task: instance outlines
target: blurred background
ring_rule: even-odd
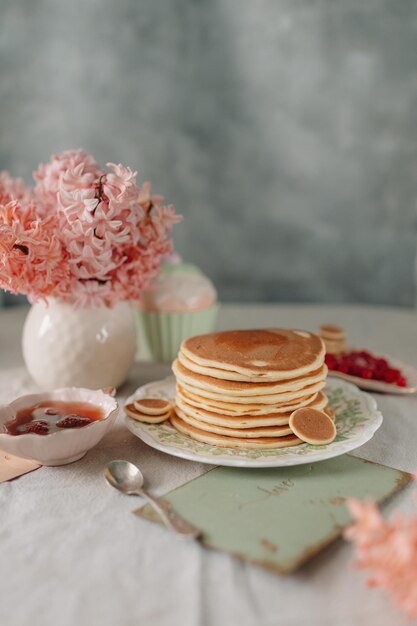
[[[151,0],[7,0],[0,3],[0,168],[30,181],[32,171],[53,152],[81,146],[102,162],[121,162],[139,171],[138,180],[151,179],[155,192],[162,193],[186,218],[175,235],[177,251],[188,261],[198,264],[215,281],[222,301],[357,302],[413,306],[415,298],[417,163],[417,3],[411,0],[210,0],[173,0],[162,2]]]

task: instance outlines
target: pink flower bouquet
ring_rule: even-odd
[[[355,544],[358,558],[356,562],[356,567],[369,570],[371,574],[367,581],[368,586],[383,588],[389,592],[393,601],[397,606],[405,611],[409,618],[417,618],[417,517],[407,517],[397,514],[388,522],[384,520],[377,506],[374,501],[362,502],[351,498],[348,502],[348,507],[354,519],[354,523],[345,530],[344,537]]]
[[[5,171],[0,176],[0,288],[16,293],[26,294],[31,302],[53,297],[80,307],[104,305],[110,307],[123,300],[139,300],[142,290],[149,285],[159,270],[161,258],[172,250],[172,243],[168,237],[173,225],[182,218],[175,214],[173,205],[163,205],[163,197],[151,195],[150,183],[146,182],[140,187],[136,181],[136,173],[127,167],[110,163],[103,170],[93,157],[80,150],[72,150],[53,156],[49,163],[40,165],[34,174],[35,186],[27,189],[21,179],[12,179]]]

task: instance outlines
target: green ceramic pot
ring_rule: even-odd
[[[139,339],[138,346],[140,355],[144,352],[141,345],[142,340],[146,342],[146,348],[154,361],[170,363],[176,358],[182,341],[189,337],[212,332],[214,327],[219,307],[217,304],[211,307],[197,311],[181,313],[167,313],[135,311],[135,315]]]

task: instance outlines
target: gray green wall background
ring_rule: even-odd
[[[120,161],[139,170],[139,178],[153,180],[155,190],[164,194],[187,217],[175,234],[177,248],[187,260],[197,263],[214,279],[223,301],[347,301],[413,306],[415,296],[414,263],[416,246],[417,148],[417,3],[410,0],[170,0],[4,0],[0,2],[0,167],[30,179],[31,171],[51,153],[70,147],[83,147],[101,161]]]

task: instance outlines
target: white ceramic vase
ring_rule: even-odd
[[[134,319],[129,303],[121,302],[111,309],[106,307],[74,309],[72,305],[51,298],[48,303],[38,302],[31,307],[24,326],[22,342],[24,360],[31,375],[35,381],[42,389],[49,390],[60,387],[83,387],[94,389],[111,386],[117,387],[123,383],[133,362],[136,349],[136,339]]]

